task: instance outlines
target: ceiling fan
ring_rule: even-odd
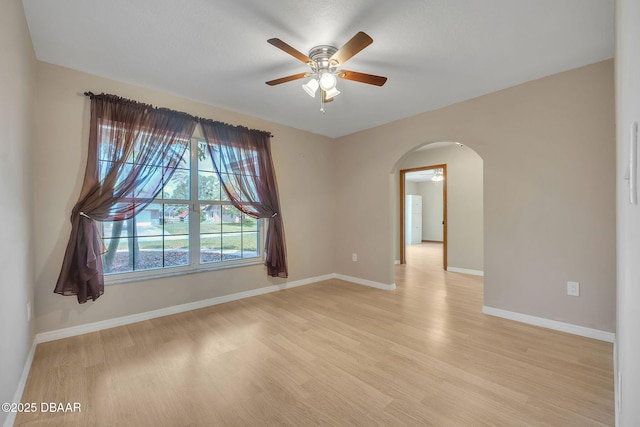
[[[324,103],[333,101],[334,97],[341,93],[336,87],[338,78],[360,82],[378,86],[383,86],[388,78],[379,76],[341,69],[340,68],[344,63],[373,42],[372,38],[363,32],[359,32],[339,49],[329,45],[319,45],[312,48],[307,56],[292,47],[278,38],[269,39],[268,43],[282,50],[310,67],[310,71],[288,76],[265,82],[267,85],[274,86],[287,82],[308,77],[313,77],[310,81],[303,85],[303,89],[313,98],[320,88],[321,96],[321,111],[324,112]]]

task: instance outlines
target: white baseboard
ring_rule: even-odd
[[[396,289],[395,283],[389,284],[385,284],[368,280],[340,274],[333,274],[332,277],[335,278],[346,281],[358,284],[375,288],[383,290],[392,291]]]
[[[367,280],[333,273],[331,274],[304,279],[233,294],[164,308],[77,326],[39,333],[35,336],[14,397],[13,402],[20,402],[30,370],[37,344],[125,325],[151,319],[179,313],[242,299],[315,283],[332,279],[340,279],[358,284],[386,290],[392,290],[396,288],[395,284],[388,285]],[[12,427],[15,421],[16,413],[9,413],[2,427]]]
[[[453,267],[447,266],[447,271],[452,272],[466,274],[480,276],[484,276],[484,271],[468,269],[464,268]]]
[[[35,338],[34,338],[23,369],[17,388],[12,401],[16,403],[21,402],[22,397],[26,384],[33,360],[37,343],[36,342]],[[5,420],[2,427],[13,427],[17,413],[18,412],[8,412],[7,418]]]
[[[615,423],[615,427],[619,427],[620,412],[621,410],[620,406],[621,390],[621,375],[619,371],[618,364],[618,350],[617,337],[614,341],[613,346],[614,384],[614,405]]]
[[[550,329],[612,343],[615,341],[615,333],[594,329],[572,324],[552,320],[514,312],[504,310],[491,307],[483,306],[482,311],[485,314],[503,318]]]
[[[395,260],[394,263],[394,265],[400,265],[400,260]]]
[[[163,308],[155,310],[100,321],[36,334],[35,342],[39,343],[51,341],[130,324],[165,316],[225,303],[242,299],[315,283],[335,278],[363,285],[385,290],[395,290],[395,284],[388,285],[367,280],[333,273],[326,275],[309,278],[237,293]]]
[[[180,313],[233,301],[292,288],[334,278],[333,274],[321,276],[264,287],[253,290],[177,305],[150,311],[105,320],[56,330],[38,333],[35,339],[37,343],[46,342],[97,331],[125,325],[174,314]]]

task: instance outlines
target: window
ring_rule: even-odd
[[[71,213],[71,232],[54,292],[61,295],[75,295],[81,304],[104,295],[103,235],[111,249],[104,257],[112,282],[130,280],[127,275],[146,278],[232,265],[263,262],[269,276],[288,278],[284,229],[270,147],[271,133],[192,116],[186,113],[144,104],[114,95],[86,93],[92,99],[87,162],[80,195]],[[212,175],[203,147],[214,160],[213,165],[230,201],[224,200],[213,179],[206,183],[206,177]],[[232,206],[252,217],[268,219],[269,227],[262,233],[262,221],[254,221],[234,210]],[[191,140],[197,125],[201,129],[204,142]]]
[[[107,251],[102,257],[104,273],[111,282],[239,265],[261,262],[261,240],[263,221],[255,219],[241,212],[232,205],[220,183],[204,141],[194,138],[187,143],[188,148],[181,157],[174,173],[169,177],[161,167],[154,168],[145,181],[151,189],[162,179],[162,189],[154,201],[132,218],[127,220],[100,223],[102,238]],[[126,162],[134,165],[137,161],[135,151]],[[137,193],[141,198],[147,193],[145,188],[137,188]],[[102,143],[99,152],[109,149],[109,143]],[[101,156],[99,162],[103,164],[105,156]],[[251,161],[251,155],[241,161]]]

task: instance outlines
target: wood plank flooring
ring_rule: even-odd
[[[440,245],[430,243],[407,246],[408,265],[396,267],[397,290],[389,292],[334,280],[38,345],[22,402],[80,402],[80,413],[20,413],[15,421],[17,426],[481,426],[591,426],[614,425],[612,344],[517,323],[482,314],[482,278],[442,271]]]

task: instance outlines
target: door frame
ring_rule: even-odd
[[[443,183],[443,269],[447,270],[447,214],[447,164],[441,164],[437,165],[434,165],[400,170],[399,180],[400,184],[400,204],[400,218],[400,264],[406,264],[405,217],[405,175],[410,172],[438,169],[442,169],[444,178]]]

